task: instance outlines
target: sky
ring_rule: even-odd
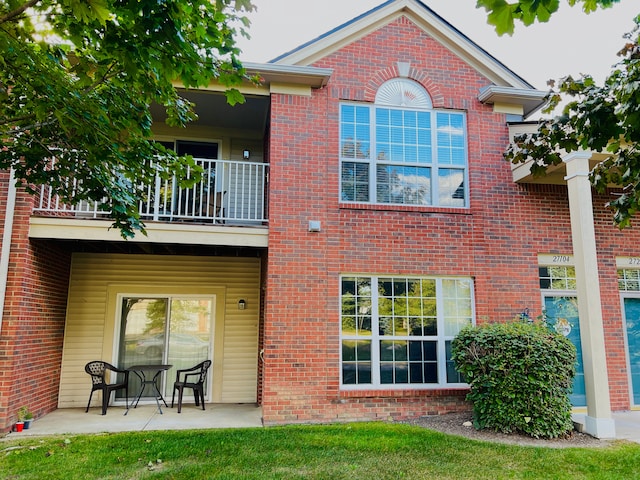
[[[633,28],[633,18],[640,13],[640,2],[636,0],[622,0],[612,8],[586,15],[579,6],[570,7],[566,0],[561,0],[561,6],[548,23],[540,23],[527,27],[517,25],[513,36],[498,37],[492,26],[487,24],[485,9],[475,9],[476,0],[422,0],[425,4],[537,89],[547,90],[548,79],[558,79],[570,74],[575,76],[585,73],[590,74],[601,83],[619,58],[616,54],[624,44],[623,34]],[[251,0],[258,10],[249,14],[251,40],[239,39],[238,44],[242,51],[241,60],[248,62],[266,62],[307,42],[381,4],[385,0]]]

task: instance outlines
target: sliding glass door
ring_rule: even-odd
[[[134,365],[149,364],[172,364],[171,369],[164,373],[159,386],[164,396],[170,398],[176,370],[191,367],[204,360],[212,358],[214,310],[215,298],[209,297],[198,297],[170,296],[148,297],[124,296],[120,302],[120,329],[118,359],[118,366],[127,368]],[[130,397],[137,396],[140,386],[139,380],[135,375],[131,375],[129,385]],[[124,392],[119,392],[118,398],[122,398]]]

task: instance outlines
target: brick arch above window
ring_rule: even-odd
[[[407,79],[416,82],[426,90],[431,99],[433,108],[445,108],[444,97],[438,85],[431,80],[425,72],[413,67],[409,67],[408,74],[404,75],[400,72],[398,66],[391,66],[374,74],[365,87],[364,92],[364,101],[371,102],[375,102],[376,96],[378,91],[383,84],[395,79]]]
[[[376,94],[375,103],[379,105],[385,105],[401,107],[423,108],[428,109],[433,107],[431,99],[426,90],[420,85],[412,80],[401,78],[396,78],[381,85]]]

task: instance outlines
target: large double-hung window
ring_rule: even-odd
[[[465,113],[457,111],[432,109],[430,100],[423,88],[406,79],[396,79],[384,84],[379,91],[374,104],[343,103],[340,108],[341,201],[345,202],[452,207],[467,207],[467,146]]]
[[[431,386],[448,386],[464,383],[451,360],[451,341],[462,328],[473,323],[473,295],[471,278],[355,276],[343,276],[341,280],[341,381],[344,388],[387,388],[398,387],[407,388]]]

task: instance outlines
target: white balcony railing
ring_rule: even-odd
[[[164,181],[157,175],[153,185],[144,185],[145,200],[140,202],[139,207],[141,220],[166,222],[187,221],[206,223],[220,223],[256,225],[267,222],[265,198],[267,186],[268,164],[261,163],[203,159],[196,159],[197,163],[205,170],[200,182],[189,188],[180,188],[175,177]],[[33,211],[38,212],[62,213],[81,218],[107,218],[109,213],[100,209],[100,202],[82,202],[77,205],[63,204],[49,186],[41,186],[39,205]]]

